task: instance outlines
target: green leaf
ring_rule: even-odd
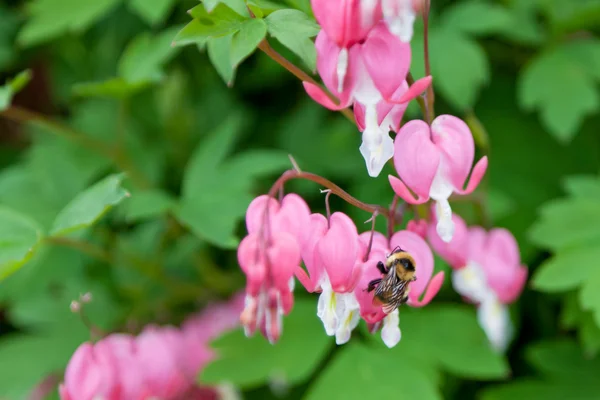
[[[387,349],[371,349],[359,344],[351,343],[340,348],[325,370],[319,374],[316,382],[310,388],[306,396],[306,400],[321,400],[338,398],[343,399],[359,398],[382,399],[386,398],[409,399],[439,399],[443,398],[436,385],[424,371],[420,369],[419,360],[406,355],[397,353],[392,356]],[[406,384],[398,384],[402,381]]]
[[[0,86],[0,111],[7,109],[10,106],[13,96],[23,88],[31,79],[31,70],[25,70],[17,75],[12,79],[8,80],[3,86]]]
[[[239,64],[251,54],[253,53],[259,44],[264,38],[267,32],[267,26],[263,19],[250,19],[243,22],[238,32],[233,35],[231,46],[231,60],[232,68],[235,70]]]
[[[173,46],[186,46],[192,44],[197,44],[200,46],[204,46],[211,35],[206,34],[205,29],[202,24],[198,19],[194,19],[179,31],[173,40]]]
[[[32,257],[42,237],[41,229],[35,222],[24,215],[3,206],[0,206],[0,281],[14,272]]]
[[[129,97],[135,93],[149,86],[150,82],[142,82],[132,83],[128,82],[122,78],[112,78],[107,80],[98,82],[87,82],[75,84],[73,87],[73,94],[77,96],[86,97],[112,98],[123,99]]]
[[[310,38],[316,36],[320,28],[313,20],[304,13],[298,10],[286,9],[273,12],[265,20],[267,23],[269,33],[298,56],[311,70],[315,70],[316,66],[316,52],[314,44]]]
[[[588,310],[593,312],[593,316],[596,324],[600,327],[600,290],[597,289],[600,287],[600,271],[598,268],[598,258],[595,259],[597,260],[590,265],[595,267],[585,279],[585,281],[579,296],[581,305],[584,310]]]
[[[564,183],[565,190],[573,197],[593,198],[600,200],[600,179],[585,175],[576,176],[576,175],[565,178]]]
[[[206,37],[216,37],[223,36],[235,33],[246,18],[243,17],[224,4],[218,4],[212,12],[207,12],[203,4],[200,4],[189,11],[190,15],[200,23],[196,27],[196,33],[198,36],[203,35]]]
[[[233,34],[220,37],[210,37],[207,42],[208,55],[211,62],[217,71],[218,73],[228,86],[232,87],[235,74],[235,71],[232,65],[231,60],[232,44]]]
[[[464,33],[485,35],[499,32],[505,29],[511,21],[511,16],[508,10],[501,6],[480,0],[470,0],[461,2],[445,11],[442,17],[442,23]]]
[[[489,80],[489,63],[484,52],[478,43],[463,33],[450,26],[442,25],[440,27],[431,29],[429,41],[430,53],[436,56],[431,58],[431,70],[434,77],[436,89],[456,108],[465,111],[473,107],[476,102],[481,89]],[[423,47],[423,37],[416,33],[411,43],[414,53],[417,54]],[[413,76],[424,76],[424,70],[420,63],[413,63]]]
[[[176,200],[162,190],[156,189],[152,189],[139,192],[134,192],[129,200],[124,207],[124,211],[125,219],[129,222],[134,222],[144,220],[162,215],[166,213],[172,209],[176,203]]]
[[[318,366],[320,362],[326,355],[333,342],[324,332],[322,324],[316,314],[316,305],[314,301],[298,300],[289,316],[285,317],[283,321],[285,333],[275,345],[269,344],[267,340],[258,334],[251,338],[246,338],[242,330],[231,331],[212,343],[220,357],[211,363],[202,372],[198,382],[204,384],[216,384],[226,380],[243,389],[254,388],[262,385],[272,380],[282,380],[291,385],[305,381]]]
[[[128,192],[122,188],[121,184],[124,177],[121,173],[107,177],[78,195],[59,213],[54,222],[51,232],[52,235],[62,235],[91,226],[113,207],[129,196]]]
[[[172,8],[176,0],[129,0],[129,8],[137,14],[149,24],[151,25],[155,25],[164,20]]]
[[[569,142],[577,132],[585,117],[598,109],[600,102],[593,78],[597,71],[592,72],[589,65],[591,57],[578,58],[573,56],[570,42],[540,53],[523,71],[520,77],[518,95],[521,106],[528,110],[538,110],[541,114],[541,121],[555,138],[563,143]],[[600,53],[600,44],[596,42],[589,42],[586,46],[590,55],[592,51]],[[582,51],[577,48],[578,53]],[[596,68],[600,62],[595,64]]]
[[[233,10],[241,16],[248,18],[250,17],[244,0],[204,0],[203,4],[205,8],[208,13],[212,13],[219,4],[222,4]]]
[[[18,41],[21,45],[30,46],[42,43],[53,39],[67,32],[81,32],[104,16],[115,6],[121,1],[119,0],[98,0],[92,1],[70,0],[35,0],[29,4],[28,9],[30,17],[25,25],[20,32],[18,37]]]
[[[533,278],[533,286],[538,290],[549,292],[560,292],[578,288],[582,284],[590,277],[597,268],[598,260],[600,260],[600,248],[596,247],[577,247],[564,250],[560,252],[549,260],[543,263],[537,270]]]
[[[445,306],[431,306],[417,311],[409,310],[403,310],[401,319],[402,331],[402,340],[391,352],[396,353],[409,353],[422,360],[431,360],[453,375],[475,379],[490,379],[507,377],[509,370],[508,364],[502,355],[495,352],[490,345],[486,336],[478,324],[474,309],[466,306]]]
[[[128,82],[133,84],[143,82],[155,82],[162,78],[162,68],[170,59],[174,57],[178,50],[171,46],[171,42],[174,35],[178,28],[171,28],[153,36],[148,33],[143,33],[139,35],[127,46],[120,59],[118,68],[119,76],[123,78]]]

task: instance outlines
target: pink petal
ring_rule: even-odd
[[[425,240],[415,233],[404,230],[395,233],[390,240],[390,246],[392,249],[398,246],[409,253],[415,259],[416,274],[417,280],[410,283],[410,293],[414,298],[418,298],[424,291],[433,272],[434,264],[434,259],[431,251]]]
[[[373,304],[373,292],[366,292],[369,283],[374,279],[381,278],[381,274],[376,266],[378,260],[373,259],[365,263],[364,266],[362,275],[354,291],[356,297],[359,304],[361,317],[368,323],[373,324],[378,322],[384,318],[386,314],[385,314],[380,306]]]
[[[468,259],[474,261],[483,267],[484,266],[487,253],[487,232],[482,228],[478,226],[473,226],[468,229]]]
[[[515,272],[511,284],[504,288],[503,292],[498,294],[500,301],[506,304],[514,302],[519,296],[522,292],[526,283],[528,274],[528,269],[524,266],[520,266]]]
[[[422,197],[418,194],[416,199],[403,182],[399,179],[391,175],[388,175],[388,179],[391,186],[394,192],[404,200],[411,204],[423,204],[429,200],[429,196]]]
[[[374,232],[370,256],[369,258],[373,257],[375,252],[380,252],[378,253],[384,254],[389,251],[389,247],[388,240],[386,236],[379,232]],[[365,249],[367,248],[372,235],[370,231],[360,233],[359,239]]]
[[[285,196],[282,201],[280,210],[278,211],[274,230],[277,231],[279,230],[288,232],[295,236],[301,245],[307,240],[310,233],[310,210],[306,202],[297,194],[292,193]]]
[[[273,286],[281,290],[286,290],[297,266],[299,266],[301,258],[300,253],[300,247],[296,239],[292,235],[285,232],[279,232],[272,244],[267,251],[269,259],[267,263],[268,273],[272,279]]]
[[[454,234],[451,241],[448,243],[443,241],[439,236],[436,230],[436,226],[437,222],[434,216],[428,227],[427,232],[428,241],[436,253],[446,261],[453,268],[463,268],[467,263],[469,244],[468,229],[463,219],[455,213],[453,213],[452,218],[455,228]]]
[[[444,157],[444,161],[445,175],[452,183],[455,188],[462,189],[470,171],[473,163],[474,155],[474,140],[470,130],[465,122],[458,118],[450,115],[439,115],[433,122],[431,126],[432,139],[435,144],[441,151]]]
[[[487,156],[483,156],[479,161],[474,167],[468,184],[466,189],[455,187],[454,192],[461,194],[469,194],[474,191],[479,184],[485,174],[488,165],[488,161]]]
[[[518,245],[513,235],[507,230],[503,228],[496,228],[488,231],[487,244],[487,248],[488,252],[502,260],[509,265],[520,265],[520,253]]]
[[[112,334],[103,339],[101,343],[105,347],[105,351],[110,351],[115,360],[115,372],[119,377],[119,393],[122,398],[139,399],[145,394],[148,394],[142,372],[143,366],[138,360],[135,339],[133,336],[125,334]]]
[[[405,81],[409,68],[411,60],[411,50],[410,45],[399,40],[397,37],[390,33],[385,23],[381,22],[372,29],[367,39],[362,46],[363,59],[369,73],[375,85],[380,92],[384,99],[390,99],[398,87]]]
[[[308,82],[303,82],[305,89],[311,98],[327,108],[334,110],[339,110],[348,107],[352,102],[352,95],[354,88],[354,82],[352,78],[353,72],[358,66],[356,60],[356,49],[350,49],[348,59],[348,64],[342,92],[338,92],[338,79],[337,68],[338,60],[341,48],[326,35],[323,30],[316,36],[315,45],[317,52],[317,70],[327,88],[335,97],[339,99],[339,104],[335,104],[323,91],[322,89]]]
[[[417,234],[422,238],[426,238],[428,229],[428,225],[426,221],[427,220],[418,219],[420,220],[410,220],[407,225],[406,229]]]
[[[359,254],[359,244],[358,235],[356,227],[350,218],[346,215],[337,211],[330,217],[330,228],[323,238],[317,243],[317,249],[318,255],[327,273],[334,291],[340,293],[350,290],[352,284],[353,274],[353,270]]]
[[[365,127],[365,115],[366,111],[364,105],[360,103],[355,103],[353,107],[353,110],[356,123],[358,128],[360,132],[364,131]],[[378,111],[378,117],[379,115],[379,109]]]
[[[401,93],[395,92],[392,97],[392,98],[388,100],[391,103],[396,103],[398,104],[407,103],[421,95],[430,85],[432,81],[432,76],[428,76],[415,81],[409,88]]]
[[[395,142],[394,164],[397,172],[401,180],[417,194],[419,200],[428,198],[431,185],[436,174],[440,160],[440,153],[436,146],[431,142],[429,126],[423,121],[417,120],[413,120],[404,125],[396,137]],[[409,202],[415,204],[416,202],[406,195],[403,191],[401,186],[396,182],[397,189],[390,180],[395,192],[404,199]]]
[[[422,307],[430,303],[432,299],[436,296],[440,289],[443,284],[445,274],[442,270],[434,276],[429,283],[428,287],[422,300],[418,300],[418,296],[414,295],[412,291],[409,294],[409,300],[408,304],[413,307]]]
[[[309,82],[303,82],[303,85],[308,95],[315,101],[326,108],[334,111],[338,111],[348,107],[351,104],[338,104],[334,103],[320,87]]]
[[[279,209],[279,205],[276,200],[266,195],[262,195],[255,198],[250,204],[246,212],[246,224],[248,233],[254,233],[259,231],[265,220],[265,212],[268,204],[268,214],[269,220],[275,216]]]
[[[266,270],[264,254],[262,247],[259,242],[258,234],[252,234],[245,237],[241,242],[238,248],[237,254],[238,258],[238,262],[242,270],[246,274],[247,280],[247,291],[254,296],[257,296],[266,278]]]
[[[306,242],[302,247],[301,252],[302,257],[310,278],[310,284],[309,288],[302,280],[305,278],[301,278],[298,274],[298,270],[296,270],[296,275],[309,292],[312,292],[319,289],[318,286],[324,271],[323,266],[320,262],[320,258],[318,257],[316,248],[317,244],[326,233],[328,229],[328,223],[326,218],[321,214],[312,214],[310,217],[310,234]]]

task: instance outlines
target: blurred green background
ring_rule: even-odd
[[[87,317],[102,330],[136,332],[149,322],[177,324],[212,300],[225,298],[243,288],[244,280],[236,261],[235,246],[244,233],[243,216],[250,199],[267,191],[274,179],[290,165],[286,154],[293,154],[302,169],[325,176],[362,201],[388,205],[393,195],[385,176],[393,171],[389,164],[378,179],[369,178],[358,150],[360,135],[348,120],[315,104],[306,95],[297,79],[260,51],[231,60],[224,39],[190,35],[171,46],[178,32],[192,20],[186,11],[199,4],[194,0],[4,0],[0,5],[0,84],[0,141],[0,285],[0,399],[22,399],[47,376],[57,382],[74,349],[91,336],[79,317],[69,311],[69,302],[89,290],[95,299],[86,308]],[[199,378],[205,385],[229,380],[249,399],[439,398],[456,399],[600,399],[600,191],[600,96],[600,0],[432,1],[430,44],[437,113],[450,113],[466,119],[476,135],[479,155],[488,154],[491,163],[485,181],[473,197],[452,205],[469,223],[507,227],[517,238],[531,276],[524,294],[510,309],[517,332],[506,356],[493,353],[477,323],[474,307],[462,304],[447,279],[439,296],[427,308],[401,311],[402,342],[390,351],[361,324],[349,344],[337,347],[316,316],[316,297],[296,291],[297,305],[285,322],[282,342],[272,347],[261,336],[246,340],[241,330],[225,335],[214,344],[225,355],[207,367]],[[266,36],[275,49],[309,73],[315,57],[308,41],[315,33],[308,0],[247,2],[266,18],[277,9],[297,9],[309,15],[303,23]],[[309,182],[291,182],[285,190],[300,192],[317,212],[325,209],[320,188]],[[417,24],[413,41],[413,75],[423,77],[422,24]],[[332,198],[332,208],[349,213],[362,231],[369,215]],[[412,104],[407,117],[419,118],[419,109]],[[436,259],[437,270],[449,270],[441,260]]]

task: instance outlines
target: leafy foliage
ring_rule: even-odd
[[[9,107],[13,96],[19,91],[28,83],[31,78],[31,74],[30,71],[26,70],[7,82],[6,84],[0,87],[0,111],[5,109]]]

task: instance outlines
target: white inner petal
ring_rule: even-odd
[[[502,304],[494,294],[490,294],[480,304],[477,311],[478,320],[480,325],[486,334],[493,348],[499,352],[504,352],[507,348],[513,332],[513,328],[507,305]]]
[[[340,345],[348,342],[351,336],[351,332],[357,326],[360,319],[359,308],[359,304],[354,293],[349,293],[337,294],[338,302],[344,304],[344,307],[338,310],[342,313],[338,317],[340,322],[335,332],[336,340],[336,344]]]
[[[317,316],[322,320],[327,336],[334,336],[339,323],[338,313],[341,313],[341,309],[344,305],[343,303],[338,301],[336,293],[332,289],[331,285],[328,278],[324,278],[321,285],[322,289],[318,302]]]
[[[266,331],[268,341],[272,344],[276,342],[278,338],[272,336],[273,331],[272,330],[273,323],[275,323],[276,328],[275,328],[279,336],[283,333],[282,331],[283,323],[282,319],[283,315],[283,310],[280,293],[277,291],[276,298],[276,304],[275,321],[272,320],[273,317],[272,310],[266,310],[267,304],[267,298],[266,294],[264,295],[265,301],[263,307],[264,310]]]
[[[398,344],[401,339],[401,331],[399,325],[399,312],[397,308],[394,311],[386,316],[383,321],[383,327],[381,333],[382,339],[388,348],[391,348]]]
[[[365,128],[362,137],[362,143],[359,149],[362,155],[365,160],[368,172],[371,177],[377,177],[381,172],[387,161],[393,157],[394,153],[394,143],[389,134],[389,130],[383,128],[378,125],[376,105],[370,104],[365,106],[366,110],[365,115]]]
[[[341,93],[344,88],[344,81],[346,74],[348,66],[348,51],[346,48],[342,48],[338,56],[336,70],[338,81],[338,92]]]
[[[412,39],[414,22],[416,18],[416,14],[412,6],[412,0],[382,0],[382,9],[385,20],[391,33],[398,37],[402,42],[408,42]]]
[[[293,292],[295,288],[295,278],[293,277],[291,277],[288,283],[288,286],[291,292]]]
[[[431,198],[436,201],[436,213],[438,221],[437,223],[436,230],[441,239],[446,242],[451,242],[455,228],[452,219],[452,211],[448,200],[454,189],[453,185],[445,175],[445,163],[442,155],[442,157],[432,183],[429,194]]]
[[[487,281],[483,268],[475,262],[469,261],[465,267],[454,270],[452,274],[452,284],[457,293],[477,303],[483,302],[489,294],[491,290],[488,288]]]

